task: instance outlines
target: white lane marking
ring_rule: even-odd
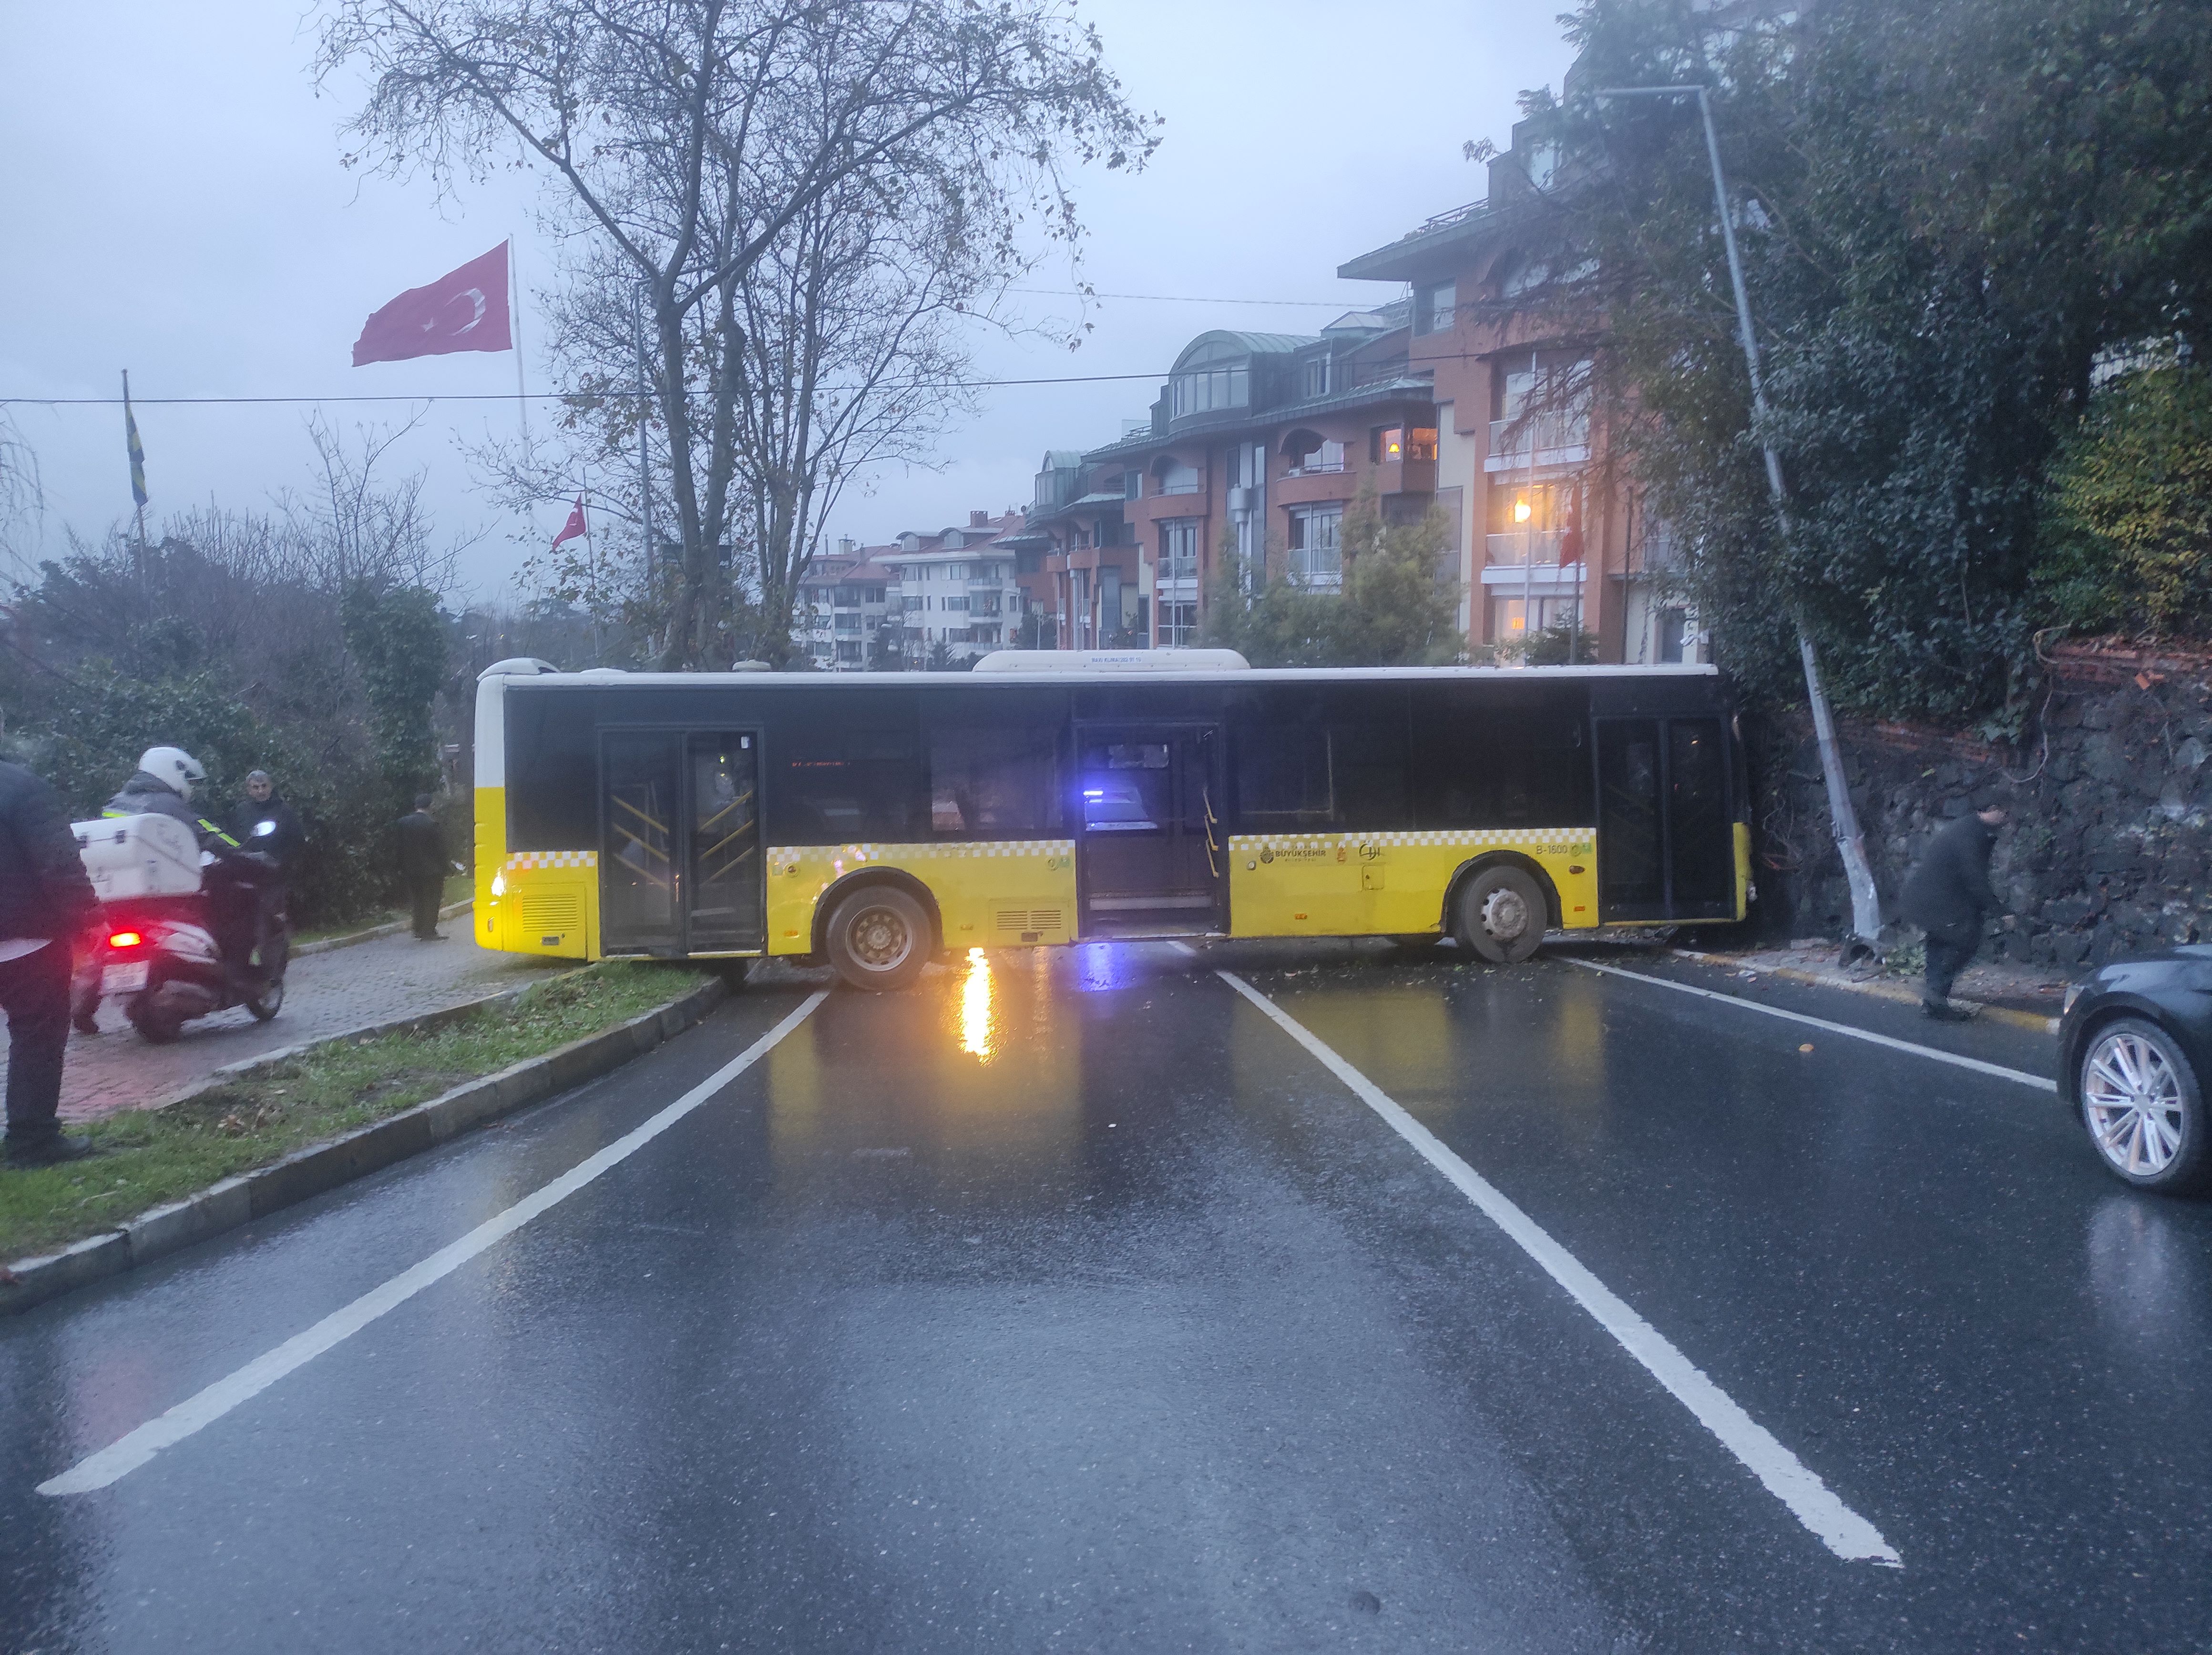
[[[1948,1064],[2055,1094],[2055,1080],[1828,1020],[1776,1007],[1648,973],[1567,956],[1565,962],[1588,970],[1625,978],[1703,997]]]
[[[55,1496],[85,1493],[107,1487],[168,1448],[213,1422],[478,1255],[616,1166],[717,1094],[802,1023],[828,995],[819,990],[744,1052],[637,1127],[459,1239],[264,1355],[37,1487],[39,1494]]]
[[[1334,1051],[1249,984],[1225,970],[1216,974],[1268,1016],[1364,1101],[1526,1252],[1777,1497],[1806,1528],[1840,1558],[1902,1568],[1901,1559],[1871,1524],[1848,1507],[1799,1459],[1518,1207]]]

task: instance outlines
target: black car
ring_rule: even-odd
[[[2212,1076],[2212,945],[2191,944],[2109,964],[2069,989],[2059,1037],[2058,1086],[2062,1098],[2078,1112],[2099,1154],[2113,1172],[2138,1188],[2172,1192],[2201,1188],[2212,1171],[2212,1124],[2207,1121],[2201,1076]]]

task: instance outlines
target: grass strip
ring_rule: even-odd
[[[409,1108],[457,1085],[597,1033],[678,998],[705,979],[695,968],[617,961],[592,966],[534,985],[516,999],[437,1030],[328,1042],[162,1109],[118,1113],[90,1126],[98,1156],[46,1169],[0,1169],[0,1263],[51,1252],[300,1149]]]

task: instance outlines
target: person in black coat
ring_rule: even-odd
[[[1900,905],[1902,917],[1925,931],[1926,972],[1922,1008],[1924,1015],[1942,1021],[1964,1021],[1973,1013],[1949,1003],[1950,990],[1980,945],[1986,915],[2004,911],[2005,904],[1990,886],[1989,868],[1997,832],[2007,818],[2002,808],[1990,808],[1966,815],[1938,834],[1906,880]]]
[[[16,765],[0,761],[0,1004],[7,1014],[9,1040],[6,1100],[6,1158],[12,1166],[43,1166],[90,1154],[89,1140],[65,1138],[58,1126],[58,1110],[69,1026],[73,941],[90,922],[98,907],[68,815],[54,790],[36,774]]]
[[[245,784],[246,797],[234,808],[226,824],[229,834],[240,846],[269,854],[288,876],[304,842],[304,829],[297,812],[277,794],[269,773],[257,768],[247,774]]]
[[[426,793],[416,796],[415,810],[396,822],[402,876],[408,888],[412,911],[413,935],[419,940],[444,940],[436,929],[447,864],[441,830],[428,812],[434,796]]]
[[[252,878],[252,931],[240,936],[240,943],[259,955],[264,981],[276,960],[281,943],[284,958],[289,960],[288,880],[306,838],[299,814],[276,792],[272,779],[265,770],[249,771],[245,781],[246,797],[234,807],[224,825],[242,849],[267,856],[275,865],[270,873]]]

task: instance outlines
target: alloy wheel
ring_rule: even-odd
[[[2107,1034],[2095,1044],[2082,1068],[2083,1106],[2092,1137],[2111,1166],[2133,1178],[2154,1177],[2166,1170],[2181,1148],[2185,1106],[2182,1082],[2166,1053],[2151,1039],[2130,1028]]]

